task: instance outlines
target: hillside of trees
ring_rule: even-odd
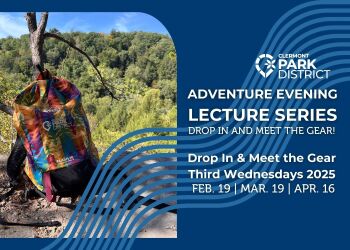
[[[50,70],[52,74],[68,79],[78,87],[82,93],[84,107],[89,119],[95,144],[101,153],[113,142],[128,132],[141,128],[152,127],[176,127],[176,52],[172,41],[168,36],[154,33],[138,32],[127,33],[113,31],[109,34],[72,32],[59,34],[66,39],[72,42],[87,53],[98,67],[106,81],[118,100],[112,100],[107,91],[98,80],[95,70],[83,55],[77,52],[66,44],[54,39],[46,39],[44,47],[45,67]],[[27,83],[32,81],[33,68],[27,34],[17,38],[11,37],[0,39],[0,101],[10,105],[13,98]],[[0,153],[8,153],[10,144],[5,142],[11,140],[11,120],[10,116],[0,112]],[[49,32],[58,32],[56,29]]]

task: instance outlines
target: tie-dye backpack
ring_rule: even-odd
[[[49,171],[72,166],[89,159],[93,165],[97,165],[98,159],[97,151],[92,141],[89,124],[81,102],[81,94],[75,85],[64,79],[53,77],[47,80],[38,80],[30,84],[15,98],[14,105],[14,116],[13,114],[14,125],[19,135],[23,140],[25,148],[27,152],[27,158],[24,170],[35,186],[41,191],[45,190],[48,200],[52,200],[51,185]]]

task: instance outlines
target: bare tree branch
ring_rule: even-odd
[[[7,114],[12,115],[13,113],[13,109],[10,107],[0,102],[0,110],[6,113]]]
[[[72,48],[76,50],[85,56],[91,64],[97,73],[100,81],[104,88],[106,88],[108,92],[113,99],[117,99],[114,94],[109,88],[107,83],[105,81],[97,67],[87,53],[74,45],[73,43],[60,36],[59,35],[54,33],[50,33],[46,32],[44,35],[45,38],[54,38],[67,44]]]
[[[30,46],[32,54],[32,61],[34,66],[39,65],[43,67],[43,44],[45,38],[54,38],[67,44],[72,48],[76,50],[85,56],[91,64],[97,73],[99,80],[103,86],[108,92],[112,99],[118,99],[108,85],[104,79],[101,73],[88,54],[79,48],[73,43],[58,35],[54,33],[45,33],[45,31],[48,19],[48,12],[42,12],[40,21],[38,26],[37,24],[36,17],[36,12],[29,12],[26,14],[26,18],[30,35]],[[35,78],[38,72],[35,69],[33,76]]]
[[[37,33],[38,31],[40,35],[43,35],[45,31],[47,23],[48,17],[48,12],[44,12],[41,14],[41,18],[37,29]]]
[[[37,29],[36,13],[34,12],[28,12],[25,17],[27,22],[28,28],[30,33],[34,33]]]

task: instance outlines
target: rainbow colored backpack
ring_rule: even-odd
[[[75,165],[85,160],[90,160],[95,165],[97,165],[98,159],[97,151],[92,141],[89,124],[81,102],[81,95],[77,87],[65,79],[54,77],[47,80],[38,80],[30,84],[15,98],[13,119],[15,128],[22,139],[27,153],[27,157],[24,171],[36,187],[41,191],[45,190],[47,198],[49,191],[51,193],[51,182],[45,183],[47,173],[50,171]]]

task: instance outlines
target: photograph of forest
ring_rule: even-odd
[[[176,54],[174,45],[169,35],[142,31],[124,32],[112,30],[108,33],[88,32],[61,32],[53,27],[49,32],[58,34],[79,48],[86,52],[97,66],[105,80],[117,99],[113,101],[106,89],[101,85],[94,69],[84,56],[64,43],[54,39],[46,39],[44,45],[44,55],[45,67],[54,75],[66,78],[76,85],[82,93],[84,107],[88,117],[92,131],[93,140],[100,154],[114,141],[130,131],[148,127],[176,127]],[[29,35],[25,34],[19,37],[8,37],[0,39],[0,102],[10,106],[15,95],[33,79],[33,67],[29,45]],[[11,117],[0,111],[0,139],[4,143],[0,143],[0,154],[8,153],[10,148],[11,132]]]
[[[68,13],[29,12],[25,13],[0,13],[0,238],[57,238],[65,229],[92,175],[98,172],[97,164],[111,144],[130,132],[146,128],[177,128],[177,61],[174,43],[164,26],[156,19],[144,13]],[[134,217],[151,203],[176,192],[153,196],[150,203],[136,203],[157,189],[173,188],[177,185],[172,181],[145,190],[141,193],[134,195],[140,189],[159,180],[173,179],[175,175],[156,176],[157,171],[176,169],[175,165],[162,165],[165,160],[176,163],[175,157],[158,156],[152,160],[138,161],[143,157],[156,153],[173,153],[175,149],[171,147],[149,150],[142,147],[155,144],[160,145],[176,143],[175,139],[143,142],[127,147],[109,167],[112,173],[107,188],[113,191],[106,201],[116,194],[117,199],[113,204],[121,204],[121,208],[136,209]],[[137,236],[144,238],[177,238],[177,212],[171,210],[149,222]],[[112,155],[125,145],[140,138],[155,135],[168,135],[168,133],[144,133],[125,140],[109,154],[101,164],[104,168]],[[125,183],[121,183],[129,174],[147,165],[151,166]],[[137,149],[143,149],[116,167],[116,163],[130,154]],[[153,207],[151,211],[173,205],[175,200]],[[129,190],[131,183],[142,177],[148,178]],[[118,172],[137,161],[124,175]],[[89,228],[81,227],[83,235]],[[147,212],[138,223],[147,218]],[[58,205],[62,201],[70,206]],[[89,193],[88,197],[97,197]],[[113,182],[118,177],[118,183]]]

